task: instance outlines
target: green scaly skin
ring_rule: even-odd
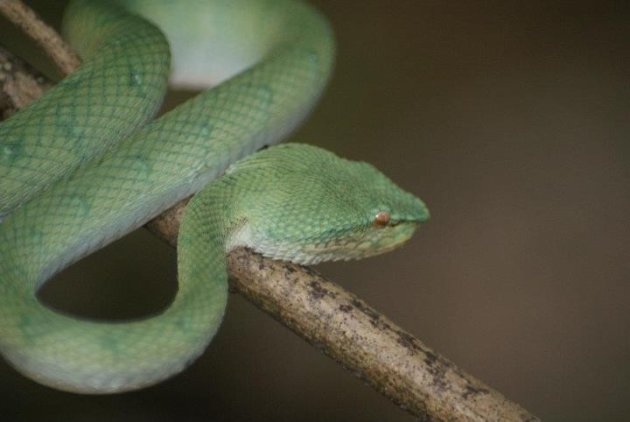
[[[163,0],[125,1],[73,0],[64,19],[64,32],[84,59],[84,65],[36,103],[0,125],[0,265],[0,349],[5,358],[22,373],[46,385],[65,390],[86,393],[110,393],[130,390],[153,384],[182,370],[205,349],[221,322],[227,299],[225,252],[241,244],[273,258],[308,264],[328,260],[359,258],[390,250],[407,240],[429,213],[420,200],[401,190],[369,164],[346,161],[320,149],[296,144],[270,148],[252,155],[258,148],[281,140],[304,118],[322,92],[332,66],[334,47],[330,28],[323,17],[303,2],[284,0],[229,0],[177,2]],[[139,226],[184,197],[196,192],[234,163],[222,178],[210,184],[189,203],[180,231],[178,252],[179,290],[171,306],[156,317],[122,323],[82,320],[48,309],[37,301],[36,290],[50,277],[73,262]],[[194,84],[225,80],[232,72],[240,73],[155,121],[145,124],[158,108],[168,80],[169,45],[159,29],[128,11],[143,13],[165,30],[174,50],[174,81],[181,84],[192,77]],[[391,217],[387,224],[375,224],[375,215],[385,212]]]

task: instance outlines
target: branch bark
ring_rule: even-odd
[[[360,299],[308,268],[270,260],[241,248],[230,253],[228,259],[231,287],[317,348],[321,350],[404,409],[425,421],[538,421],[536,417],[463,371],[386,318]],[[42,93],[47,86],[43,78],[8,52],[0,49],[0,111],[10,113],[23,107]],[[54,31],[38,19],[34,13],[17,0],[0,0],[0,13],[38,41],[47,56],[51,57],[65,75],[79,66],[76,56]],[[184,201],[146,225],[155,234],[175,247],[179,224],[185,205]]]

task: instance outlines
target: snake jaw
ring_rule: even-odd
[[[387,229],[373,229],[362,231],[356,236],[349,235],[314,243],[305,242],[297,244],[292,242],[262,241],[253,242],[249,239],[238,246],[245,246],[268,258],[296,263],[302,265],[314,265],[322,262],[345,261],[361,259],[389,252],[400,247],[409,240],[418,227],[417,223],[401,223]],[[241,233],[239,239],[246,239]]]

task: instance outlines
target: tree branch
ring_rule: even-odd
[[[245,249],[239,248],[229,254],[228,265],[232,288],[348,369],[404,409],[426,421],[537,421],[536,417],[455,366],[452,362],[439,355],[355,296],[308,268],[266,259]],[[42,93],[46,87],[42,77],[9,53],[0,49],[0,112],[11,112],[23,107]],[[15,0],[0,0],[0,13],[35,39],[66,75],[79,65],[74,54],[54,31],[41,22],[25,5]],[[150,230],[175,247],[179,223],[185,205],[184,201],[146,225]]]
[[[0,0],[0,13],[37,43],[63,74],[66,75],[71,73],[79,66],[80,61],[77,55],[66,44],[55,30],[47,25],[36,16],[35,12],[19,0]]]

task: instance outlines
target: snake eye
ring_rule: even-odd
[[[376,226],[383,227],[387,226],[390,221],[391,216],[390,216],[389,212],[383,211],[377,213],[374,219],[374,223]]]

